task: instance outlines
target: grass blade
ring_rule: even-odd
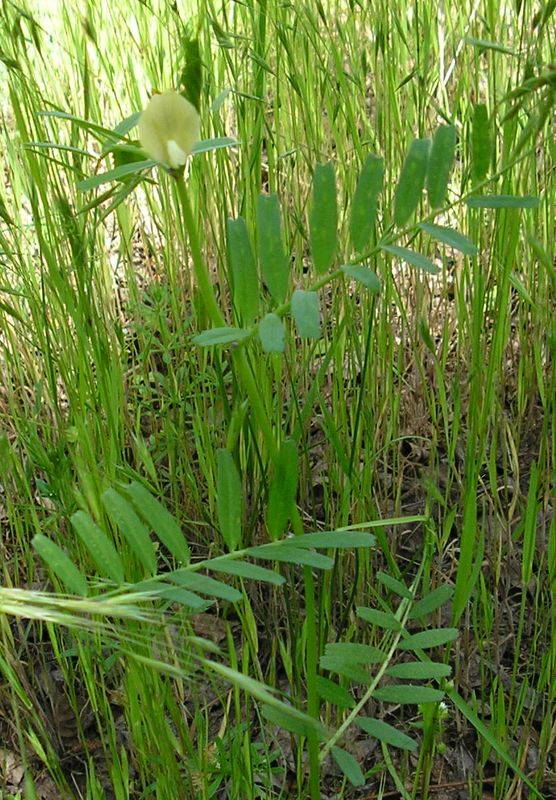
[[[546,800],[546,796],[539,791],[529,779],[505,747],[501,744],[488,726],[483,723],[476,713],[455,690],[449,690],[445,693],[458,709],[467,719],[481,737],[496,753],[500,758],[523,782],[538,800]]]
[[[484,537],[477,525],[477,505],[476,500],[471,491],[468,491],[464,506],[462,528],[460,537],[461,541],[452,610],[452,621],[455,625],[462,615],[474,589],[478,576],[479,564],[482,559],[482,551],[484,547]],[[470,482],[470,486],[476,486],[476,478],[474,475]],[[482,537],[477,544],[477,532]]]
[[[538,509],[537,497],[539,482],[539,470],[536,462],[533,462],[531,466],[524,521],[523,538],[522,575],[522,584],[527,587],[531,579],[535,556],[538,521],[537,523]]]
[[[228,682],[253,696],[262,703],[266,704],[282,714],[287,715],[288,719],[294,718],[309,726],[321,739],[325,733],[321,723],[296,708],[287,705],[273,694],[273,690],[262,683],[218,662],[204,660],[203,665],[208,669],[225,678]]]

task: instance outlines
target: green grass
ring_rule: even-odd
[[[25,767],[25,787],[0,765],[0,796],[39,797],[45,768],[61,797],[176,798],[357,797],[348,777],[378,796],[427,797],[442,782],[468,788],[468,797],[550,797],[554,790],[555,613],[554,437],[555,384],[554,147],[548,128],[554,107],[554,19],[551,4],[476,2],[453,10],[431,2],[223,3],[201,0],[192,8],[164,1],[122,3],[4,3],[0,17],[1,145],[4,180],[0,186],[0,516],[3,573],[0,729],[5,748]],[[203,140],[229,136],[239,143],[193,156],[184,182],[157,168],[84,190],[78,185],[121,164],[109,149],[113,128],[145,106],[153,90],[198,88]],[[458,637],[415,656],[452,665],[451,680],[424,680],[445,693],[447,716],[438,703],[372,699],[384,672],[403,663],[402,641],[420,628],[458,628]],[[273,583],[225,570],[261,557],[247,548],[277,541],[276,559],[292,545],[287,535],[349,528],[374,533],[377,546],[310,551],[311,567],[288,558],[255,563],[273,570]],[[159,511],[134,505],[147,528],[141,544],[135,516],[128,531],[103,497],[136,481],[169,510],[190,549],[190,559],[160,532]],[[91,517],[116,548],[126,585],[105,574],[70,520],[77,510]],[[208,570],[242,598],[204,592],[213,603],[203,616],[188,609],[183,581]],[[440,163],[450,166],[449,185],[436,201],[426,141],[447,125]],[[362,715],[386,721],[399,733],[392,746],[351,724],[359,701]],[[66,562],[42,561],[31,541],[39,534],[58,544],[78,570],[72,585]],[[379,646],[383,652],[364,686],[348,644]],[[215,326],[247,329],[241,342],[203,346]],[[419,223],[447,226],[469,238],[455,249]],[[418,618],[413,604],[446,586],[445,604]],[[329,752],[335,743],[353,755],[335,753],[344,772],[330,766]],[[457,770],[462,750],[472,759],[469,775]],[[318,292],[320,336],[315,329],[314,296],[293,291]],[[179,591],[165,578],[181,562]],[[202,62],[202,85],[196,86],[196,45]],[[386,614],[365,622],[361,607]],[[255,277],[239,287],[247,263]],[[406,736],[417,741],[416,754],[408,755]],[[126,144],[137,145],[135,128],[128,129]],[[366,196],[359,176],[370,169]]]

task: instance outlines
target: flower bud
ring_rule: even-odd
[[[144,150],[155,160],[167,166],[172,170],[178,170],[182,168],[195,142],[199,140],[200,134],[200,121],[198,113],[194,106],[180,94],[174,91],[168,91],[161,94],[154,94],[140,117],[138,125],[140,142]]]

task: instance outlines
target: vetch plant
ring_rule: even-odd
[[[514,195],[476,195],[477,187],[451,204],[444,205],[455,156],[455,126],[440,126],[430,140],[416,140],[410,145],[397,183],[391,225],[382,231],[377,212],[385,174],[383,159],[370,154],[363,164],[350,209],[351,256],[345,262],[338,250],[338,208],[334,168],[331,163],[315,165],[309,220],[309,245],[314,273],[307,287],[292,289],[291,263],[283,236],[282,209],[277,194],[259,196],[257,207],[257,247],[253,247],[244,217],[228,220],[228,245],[232,279],[228,287],[234,304],[232,325],[218,303],[183,173],[186,151],[194,145],[185,141],[176,118],[185,108],[180,104],[166,116],[166,106],[154,98],[139,122],[143,146],[165,166],[175,183],[181,219],[186,227],[197,286],[210,326],[192,338],[200,347],[231,346],[231,361],[265,445],[271,473],[266,520],[267,531],[273,542],[263,553],[252,549],[244,551],[251,556],[289,562],[293,552],[303,569],[305,606],[305,659],[298,672],[305,686],[305,706],[302,718],[298,709],[292,724],[291,711],[273,702],[270,706],[258,683],[215,662],[204,665],[262,701],[264,717],[306,740],[309,765],[307,790],[312,800],[319,798],[322,760],[330,753],[350,783],[362,786],[366,779],[355,759],[338,744],[355,724],[383,744],[413,751],[419,745],[382,720],[360,715],[370,700],[398,704],[438,704],[444,696],[443,682],[450,672],[444,664],[429,664],[423,649],[448,645],[458,635],[455,628],[422,630],[412,634],[405,626],[426,598],[417,601],[420,573],[410,589],[389,575],[385,585],[402,599],[399,609],[387,611],[388,620],[374,608],[358,608],[360,618],[386,630],[379,649],[356,642],[319,643],[314,570],[326,568],[322,554],[299,558],[299,545],[306,536],[297,504],[298,442],[273,427],[264,396],[251,368],[250,356],[262,352],[281,354],[291,345],[296,331],[300,339],[319,339],[321,332],[319,292],[325,286],[348,277],[373,296],[382,292],[382,282],[374,267],[393,257],[425,273],[436,274],[440,268],[423,253],[396,243],[411,244],[417,230],[473,260],[479,253],[474,242],[458,230],[432,223],[441,211],[466,202],[469,208],[511,209],[537,207],[539,198]],[[234,460],[221,452],[218,461],[219,521],[231,562],[241,555],[240,509],[230,499],[237,496],[238,477]],[[322,728],[323,686],[339,709],[337,686],[322,670],[367,687],[359,701],[333,733]],[[148,592],[165,599],[194,594],[207,589],[206,576],[179,573],[179,586],[159,586],[145,536],[142,563],[152,576],[147,582]],[[457,573],[453,599],[455,621],[471,593],[468,570]],[[45,537],[36,537],[33,543],[55,572],[60,563],[60,553],[48,552]],[[407,680],[439,681],[441,688],[413,684],[380,685],[385,674]],[[395,664],[399,651],[414,650],[422,663]],[[83,180],[79,188],[88,189],[114,178],[114,171],[97,177],[95,184]],[[67,579],[74,580],[75,591],[83,592],[86,585],[63,564]],[[469,711],[456,692],[448,696],[469,719]],[[421,218],[415,216],[426,198],[431,211]],[[483,727],[480,732],[500,754],[500,748]],[[256,298],[254,287],[264,283],[269,291]],[[519,767],[504,755],[506,761],[523,781]],[[145,123],[153,125],[146,139],[141,130]],[[136,165],[137,172],[153,166],[153,162]],[[294,538],[282,540],[290,525]],[[227,146],[232,140],[221,140],[216,146]],[[284,321],[290,315],[296,330]],[[326,540],[327,550],[339,544]],[[473,718],[473,725],[479,730],[480,720]],[[224,590],[232,602],[230,587]]]
[[[422,627],[424,621],[450,599],[454,590],[443,585],[419,598],[424,561],[410,586],[378,571],[376,580],[386,587],[397,607],[385,603],[382,611],[367,607],[357,607],[357,618],[370,625],[379,647],[356,642],[328,642],[320,659],[321,674],[308,675],[319,702],[335,709],[336,729],[323,724],[320,717],[280,699],[272,688],[206,655],[219,651],[198,637],[184,643],[179,664],[170,667],[160,657],[143,650],[135,654],[134,641],[143,648],[146,640],[134,638],[125,621],[129,619],[151,624],[161,629],[178,618],[172,610],[181,605],[189,618],[205,610],[217,600],[233,604],[245,600],[238,579],[279,586],[286,582],[274,564],[301,566],[316,573],[331,569],[335,561],[327,553],[372,548],[378,541],[366,530],[338,529],[276,539],[265,545],[233,550],[218,557],[192,563],[189,549],[177,520],[138,481],[104,491],[101,502],[113,526],[121,535],[120,555],[107,532],[85,510],[77,511],[71,518],[72,527],[87,550],[102,582],[92,581],[57,543],[40,533],[33,538],[33,546],[62,586],[74,594],[63,611],[49,593],[0,593],[0,612],[48,620],[84,632],[111,633],[131,658],[148,658],[151,665],[176,677],[187,677],[194,660],[207,672],[222,678],[259,701],[264,718],[314,745],[317,761],[311,781],[317,787],[321,765],[330,752],[346,778],[358,787],[366,781],[358,761],[338,744],[354,735],[355,726],[385,745],[411,752],[418,748],[417,742],[381,719],[366,716],[370,699],[387,704],[438,704],[444,697],[443,683],[451,673],[451,666],[433,661],[422,651],[442,647],[456,638],[457,629]],[[153,533],[181,566],[166,572],[159,572]],[[354,683],[363,688],[363,696],[356,704],[350,690]],[[231,527],[226,508],[220,513],[222,527]],[[122,622],[119,628],[110,629],[108,622],[118,617]],[[277,517],[288,510],[272,505]],[[380,686],[385,675],[396,682]],[[408,624],[419,625],[416,633],[407,629]],[[436,681],[441,688],[421,684]],[[362,528],[379,527],[369,521]],[[403,522],[383,519],[380,524]],[[195,643],[202,649],[196,656]],[[132,563],[131,575],[125,565]]]

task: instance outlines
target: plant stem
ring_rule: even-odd
[[[226,326],[226,321],[217,303],[211,279],[201,250],[197,226],[195,222],[187,189],[183,177],[177,177],[176,185],[182,212],[188,236],[191,253],[195,275],[201,296],[207,312],[213,324],[217,327],[222,327]]]

